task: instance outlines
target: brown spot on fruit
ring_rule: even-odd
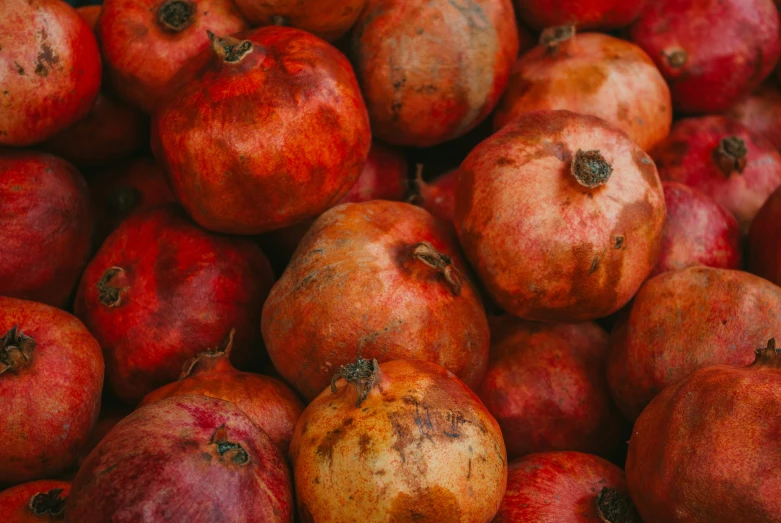
[[[461,516],[458,501],[455,495],[449,491],[439,486],[435,486],[414,495],[403,493],[397,495],[392,502],[389,515],[389,522],[394,523],[423,522],[458,521]]]

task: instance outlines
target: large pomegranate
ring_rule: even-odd
[[[625,306],[656,264],[665,217],[664,195],[654,164],[644,152],[623,133],[598,118],[562,110],[533,112],[522,115],[475,148],[461,165],[458,179],[455,223],[462,246],[492,298],[507,312],[525,319],[540,321],[575,322],[606,316]]]
[[[161,400],[138,410],[121,421],[88,456],[74,479],[65,507],[66,523],[100,522],[175,521],[202,523],[220,521],[270,523],[293,523],[293,500],[290,475],[283,457],[267,435],[234,405],[223,400],[195,395],[189,395]]]
[[[86,116],[92,108],[100,86],[101,74],[101,60],[95,36],[88,25],[71,6],[60,0],[3,0],[0,4],[0,117],[0,145],[21,146],[36,144],[53,136]]]
[[[423,179],[422,174],[422,170],[419,169],[415,182],[416,194],[414,200],[422,207],[439,219],[449,223],[454,223],[456,199],[457,169],[449,171],[428,182]]]
[[[329,41],[334,41],[346,33],[355,22],[364,6],[367,0],[236,0],[236,4],[252,25],[288,25],[305,30]]]
[[[65,470],[74,463],[98,415],[104,372],[100,346],[79,320],[64,311],[39,303],[0,296],[0,442],[0,486],[53,476]]]
[[[629,2],[625,0],[513,0],[521,18],[531,26],[537,29],[543,29],[554,26],[575,25],[579,29],[589,29],[608,30],[620,28],[628,25],[638,18],[644,7],[648,4],[650,0],[637,0]]]
[[[744,272],[706,267],[692,267],[666,272],[648,280],[635,297],[626,321],[619,323],[611,334],[611,352],[608,360],[607,375],[613,396],[619,407],[630,420],[635,420],[645,406],[663,389],[701,367],[718,364],[746,365],[753,360],[754,348],[781,330],[781,288],[761,278]]]
[[[108,385],[118,397],[129,402],[137,401],[157,387],[176,380],[185,361],[207,348],[218,346],[232,329],[236,329],[234,360],[244,365],[258,357],[259,336],[257,318],[273,278],[269,264],[257,245],[249,240],[221,236],[206,232],[194,225],[178,207],[171,205],[133,214],[112,233],[89,264],[80,283],[75,305],[76,313],[95,335],[104,351]]]
[[[335,375],[330,389],[324,390],[305,410],[296,427],[290,451],[295,481],[299,516],[303,523],[355,521],[370,522],[466,522],[489,521],[497,511],[505,489],[507,469],[505,448],[499,426],[474,393],[450,372],[433,363],[413,360],[399,360],[380,364],[359,358],[357,362],[342,367]]]
[[[65,501],[70,490],[70,483],[57,480],[39,480],[22,484],[0,492],[0,521],[7,523],[41,523],[61,520],[63,516]]]
[[[626,466],[627,482],[632,498],[645,522],[721,522],[766,523],[781,521],[781,500],[777,494],[781,489],[781,454],[776,450],[781,426],[778,413],[781,408],[781,354],[772,338],[765,348],[756,350],[755,361],[747,367],[716,365],[701,369],[661,392],[641,414],[634,426]]]
[[[0,256],[0,295],[23,298],[62,307],[67,304],[90,254],[93,219],[90,211],[88,190],[84,179],[72,165],[57,157],[30,151],[0,151]]]
[[[263,309],[262,332],[270,356],[280,374],[306,399],[311,400],[327,386],[335,370],[360,356],[386,361],[401,359],[421,359],[435,362],[453,372],[471,386],[478,385],[485,369],[488,355],[489,335],[487,320],[477,291],[467,275],[453,233],[441,222],[419,207],[404,203],[376,200],[357,204],[343,204],[324,213],[314,224],[302,241],[284,274],[272,289]]]
[[[738,121],[751,131],[768,139],[777,149],[781,149],[781,91],[773,82],[769,81],[762,84],[751,94],[736,104],[725,115]]]
[[[758,86],[772,72],[781,51],[779,39],[779,14],[772,0],[652,0],[631,29],[630,36],[632,41],[644,49],[657,65],[669,84],[675,109],[684,113],[712,113],[725,111]]]
[[[781,286],[781,186],[769,198],[757,214],[752,224],[748,238],[749,256],[749,267],[752,272]]]
[[[511,0],[490,0],[459,2],[448,0],[369,0],[352,32],[352,58],[367,104],[375,136],[391,143],[424,147],[434,145],[460,136],[476,126],[492,111],[505,87],[519,48],[518,33]]]

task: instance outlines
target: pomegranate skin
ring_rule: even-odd
[[[417,195],[417,203],[438,219],[442,220],[451,224],[454,223],[455,216],[456,194],[457,178],[458,168],[447,172],[428,182],[424,181],[421,175],[416,181]]]
[[[619,408],[629,420],[635,420],[646,405],[662,390],[699,368],[719,364],[745,365],[753,361],[755,348],[781,330],[781,288],[761,278],[744,272],[706,267],[692,267],[663,273],[649,280],[640,290],[634,299],[627,318],[613,329],[611,336],[611,352],[608,359],[607,376],[612,394]]]
[[[249,240],[220,236],[206,232],[194,225],[178,207],[170,205],[134,214],[109,236],[88,266],[80,283],[74,308],[76,313],[95,335],[104,350],[108,385],[116,396],[129,403],[137,402],[147,393],[177,379],[185,361],[205,349],[218,346],[232,329],[236,330],[233,360],[243,366],[258,359],[259,335],[257,317],[273,280],[270,266],[259,247]]]
[[[734,105],[725,115],[730,118],[738,121],[751,131],[768,139],[777,149],[781,149],[781,90],[771,81],[767,81],[761,85],[751,94]]]
[[[486,316],[478,293],[468,276],[452,231],[421,208],[405,203],[377,200],[358,204],[344,204],[327,211],[315,222],[299,245],[286,271],[272,289],[263,309],[261,328],[269,355],[280,375],[309,401],[327,387],[335,370],[360,356],[386,361],[401,359],[417,359],[435,362],[453,372],[473,388],[479,384],[487,363],[490,335]]]
[[[293,499],[290,474],[284,459],[267,435],[236,407],[223,400],[194,395],[163,399],[136,411],[121,421],[89,455],[74,479],[65,512],[67,523],[110,521],[117,523],[170,520],[203,523],[222,521],[276,523],[293,522]]]
[[[104,372],[100,346],[79,320],[64,311],[39,303],[0,296],[0,421],[0,439],[4,442],[0,449],[0,485],[10,485],[56,475],[64,471],[76,461],[81,446],[85,443],[99,413]]]
[[[534,111],[521,116],[476,147],[460,166],[457,185],[455,226],[465,252],[493,300],[506,312],[533,321],[578,322],[606,316],[618,310],[628,302],[656,264],[665,216],[665,206],[661,184],[652,160],[622,133],[599,118],[563,111]],[[576,176],[586,177],[588,160],[595,150],[599,150],[594,167],[602,176],[610,173],[609,163],[614,173],[603,185],[591,188],[581,185]]]
[[[342,36],[352,27],[366,4],[366,0],[236,0],[236,5],[252,25],[289,25],[314,34],[330,42],[337,40]]]
[[[365,97],[375,137],[394,144],[427,147],[459,137],[478,125],[495,107],[507,83],[510,71],[519,51],[519,38],[511,0],[486,0],[464,4],[445,0],[369,0],[352,32],[352,60]]]
[[[748,239],[749,259],[749,268],[751,272],[781,286],[781,187],[773,193],[760,210],[752,223]]]
[[[719,113],[727,110],[756,87],[772,72],[781,51],[779,39],[779,14],[771,0],[660,0],[650,2],[630,31],[630,39],[645,50],[656,63],[670,87],[675,111],[688,114]]]
[[[87,24],[71,6],[60,0],[4,0],[0,6],[0,70],[4,71],[0,79],[0,146],[26,146],[43,142],[86,116],[92,107],[99,90],[101,77],[101,59],[95,37]]]
[[[521,18],[532,27],[539,30],[555,26],[574,25],[579,29],[587,29],[608,30],[621,28],[628,25],[637,19],[649,0],[641,0],[630,2],[623,0],[513,0]]]
[[[64,502],[70,490],[70,483],[57,480],[40,480],[24,483],[0,492],[0,521],[7,523],[38,523],[61,520],[64,509]]]
[[[61,307],[67,304],[90,255],[93,220],[89,205],[89,197],[86,183],[81,175],[72,165],[57,157],[30,151],[0,151],[0,244],[4,245],[0,252],[0,295],[27,299]]]

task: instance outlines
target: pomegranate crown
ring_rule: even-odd
[[[756,357],[753,365],[759,365],[775,367],[781,367],[781,349],[777,348],[775,338],[770,338],[767,343],[767,346],[755,350]]]
[[[357,408],[364,401],[377,381],[379,374],[379,366],[376,359],[366,360],[359,356],[356,362],[351,364],[342,365],[332,378],[331,383],[331,393],[337,393],[336,382],[338,379],[343,378],[349,383],[353,384],[357,388],[358,396],[356,406]]]

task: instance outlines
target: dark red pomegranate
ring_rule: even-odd
[[[195,395],[189,395],[161,400],[138,410],[120,422],[89,455],[74,479],[65,507],[66,523],[98,522],[173,521],[201,522],[230,521],[276,523],[293,523],[293,499],[290,474],[284,459],[269,437],[235,406],[223,400]]]
[[[76,461],[80,448],[85,442],[98,415],[104,372],[100,346],[79,320],[64,311],[39,303],[0,296],[0,421],[0,464],[0,485],[11,485],[27,481],[54,476],[64,471]]]
[[[574,25],[579,29],[611,30],[621,28],[628,25],[638,18],[646,5],[652,3],[647,0],[638,0],[630,2],[623,0],[514,0],[515,5],[521,18],[531,26],[537,29],[543,29],[555,26]]]
[[[457,169],[449,171],[428,182],[423,179],[422,174],[422,169],[418,170],[415,183],[416,190],[415,201],[435,217],[452,224],[454,222],[456,201]]]
[[[305,30],[329,41],[336,40],[346,33],[354,24],[367,0],[319,0],[313,1],[291,0],[236,0],[236,5],[252,25],[286,25]]]
[[[770,74],[777,62],[781,48],[779,40],[779,14],[772,0],[656,0],[650,2],[630,31],[631,40],[644,49],[655,62],[668,82],[676,111],[691,114],[724,112],[756,87]]]
[[[65,500],[70,490],[70,483],[57,480],[39,480],[22,484],[0,492],[0,521],[7,523],[37,523],[63,520]]]
[[[28,299],[61,307],[67,304],[90,255],[93,218],[90,211],[88,190],[83,177],[71,164],[54,156],[30,151],[0,151],[0,261],[0,295]]]
[[[781,188],[779,188],[769,198],[757,214],[752,224],[748,238],[748,246],[749,270],[754,273],[781,286]]]
[[[260,357],[260,340],[257,319],[273,278],[268,262],[258,246],[250,240],[221,236],[206,232],[194,225],[177,206],[171,205],[133,214],[111,234],[89,264],[80,283],[75,305],[75,312],[95,335],[104,351],[108,384],[117,397],[134,403],[156,388],[176,380],[186,360],[207,348],[218,346],[232,329],[236,329],[234,361],[244,366]]]
[[[768,81],[759,86],[753,93],[736,104],[725,115],[738,121],[751,131],[768,139],[777,149],[781,149],[781,92],[774,82]]]

